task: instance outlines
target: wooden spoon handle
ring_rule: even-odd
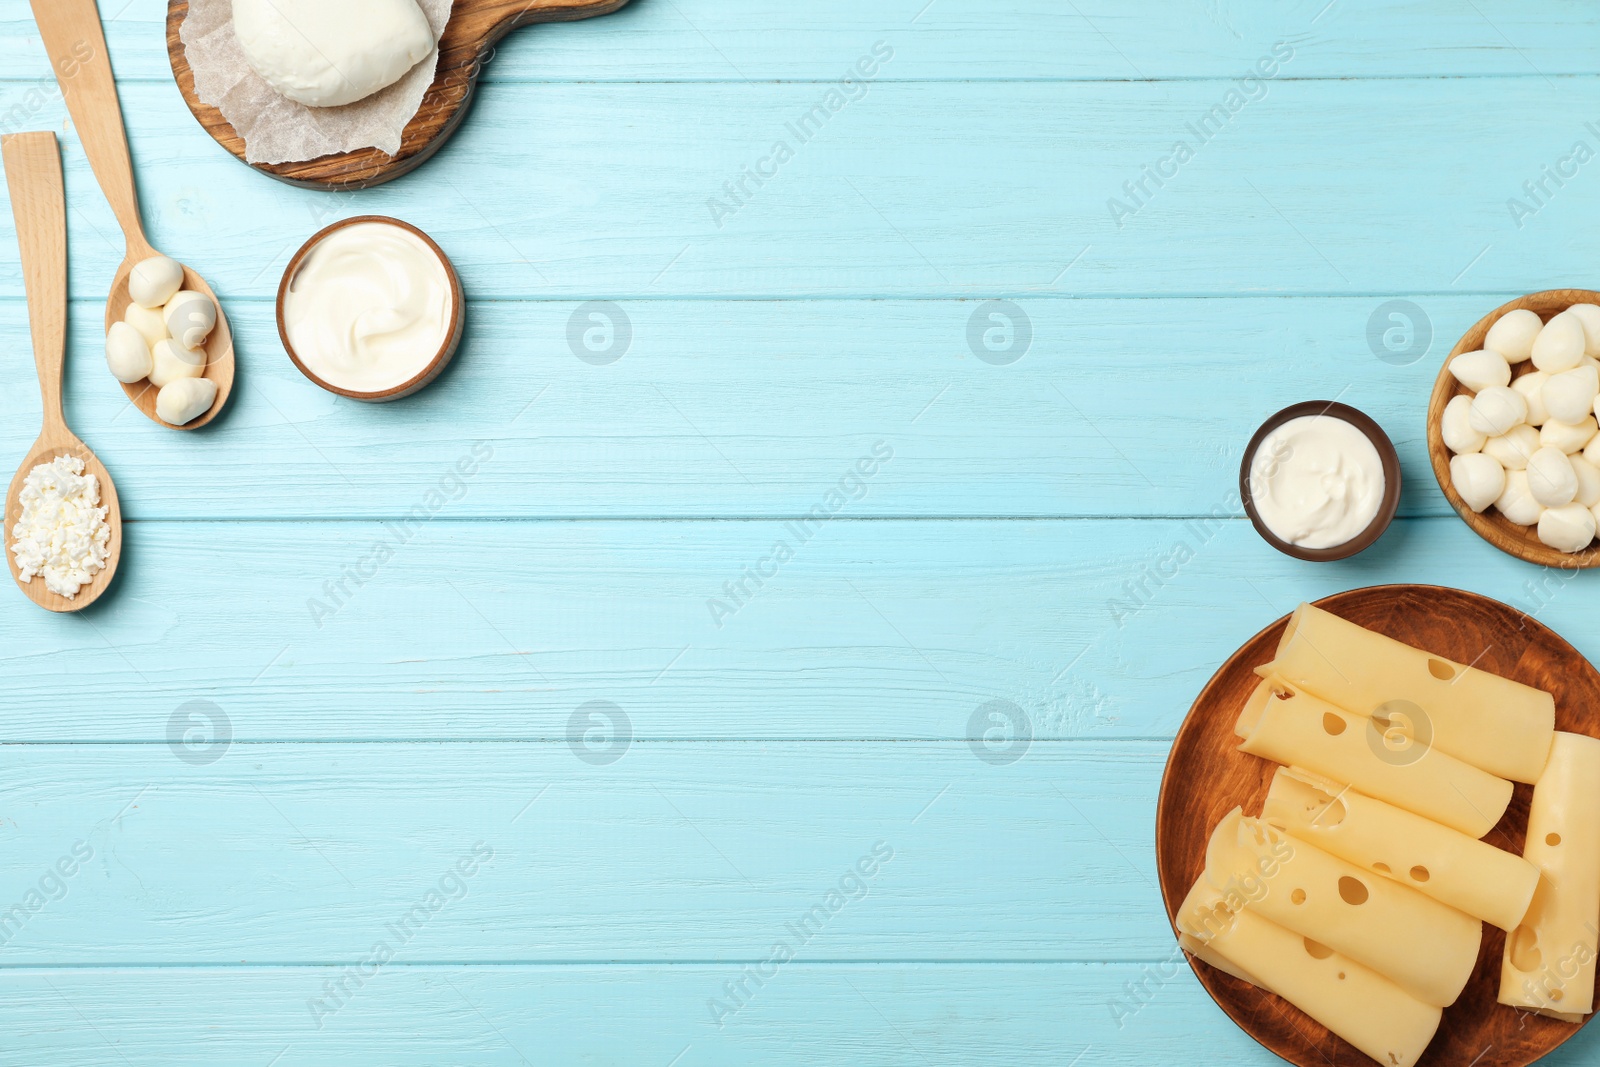
[[[131,253],[149,249],[143,234],[129,151],[112,70],[96,0],[31,0],[34,16],[69,111],[93,171],[122,228]]]
[[[20,249],[34,352],[42,397],[45,429],[65,429],[61,400],[67,309],[66,205],[60,155],[55,134],[47,132],[32,132],[3,137],[0,144]]]

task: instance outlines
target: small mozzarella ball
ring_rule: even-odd
[[[1575,424],[1593,411],[1596,399],[1600,394],[1600,371],[1590,367],[1578,367],[1573,370],[1552,374],[1541,388],[1541,399],[1550,419]]]
[[[205,412],[212,406],[218,391],[218,386],[213,380],[202,378],[182,378],[170,382],[161,388],[157,396],[156,409],[158,416],[167,424],[180,426],[186,424]]]
[[[200,348],[215,325],[217,316],[216,307],[212,300],[203,293],[185,289],[173,295],[165,306],[164,315],[165,325],[171,336],[185,348],[192,350]]]
[[[1571,503],[1576,497],[1578,486],[1577,475],[1567,454],[1556,448],[1542,448],[1530,458],[1526,473],[1530,492],[1539,503],[1547,507],[1558,507]]]
[[[1468,389],[1476,392],[1491,386],[1507,386],[1510,382],[1511,372],[1509,363],[1498,353],[1488,350],[1480,350],[1459,355],[1450,360],[1449,369],[1456,379]]]
[[[1574,553],[1586,549],[1594,539],[1596,532],[1596,522],[1594,514],[1588,509],[1577,503],[1570,503],[1564,506],[1550,508],[1543,513],[1538,522],[1538,537],[1545,544],[1560,551]]]
[[[1469,425],[1475,430],[1490,436],[1503,434],[1513,427],[1524,422],[1528,413],[1527,401],[1521,394],[1507,387],[1489,387],[1477,393],[1469,410]]]
[[[1511,363],[1523,362],[1530,358],[1533,345],[1542,328],[1542,322],[1537,314],[1527,309],[1516,309],[1505,314],[1490,327],[1485,338],[1484,347],[1498,352]]]
[[[1542,448],[1539,431],[1525,424],[1514,427],[1504,435],[1486,439],[1482,452],[1497,461],[1507,470],[1524,470],[1533,454]]]
[[[130,295],[137,304],[148,309],[162,308],[182,287],[183,269],[177,262],[165,256],[158,255],[141,261],[132,268],[128,281]]]
[[[1494,505],[1508,520],[1517,525],[1532,526],[1538,522],[1545,508],[1531,494],[1526,471],[1507,471],[1505,489]]]
[[[135,303],[130,303],[125,313],[124,321],[138,331],[150,347],[169,336],[161,309],[146,309]]]
[[[1577,478],[1578,484],[1575,500],[1584,506],[1591,508],[1600,503],[1600,469],[1580,454],[1569,457]]]
[[[1589,416],[1575,424],[1564,423],[1554,420],[1547,421],[1539,430],[1539,436],[1542,447],[1555,447],[1569,455],[1584,449],[1595,436],[1599,426],[1594,416]]]
[[[1566,313],[1578,319],[1584,331],[1585,337],[1585,354],[1592,357],[1600,354],[1600,306],[1592,304],[1575,304],[1568,308]]]
[[[1493,504],[1505,489],[1506,471],[1498,462],[1480,453],[1455,456],[1450,463],[1451,483],[1457,493],[1473,512],[1480,513]]]
[[[1447,448],[1457,455],[1481,452],[1487,439],[1486,435],[1472,428],[1468,419],[1472,399],[1465,395],[1457,395],[1448,402],[1441,416],[1440,424],[1441,436]]]
[[[1558,373],[1578,366],[1585,352],[1586,340],[1581,320],[1564,312],[1552,318],[1539,333],[1533,344],[1531,357],[1536,368],[1552,373]]]
[[[203,375],[206,359],[204,351],[189,351],[171,339],[166,339],[157,343],[152,350],[153,368],[149,376],[149,381],[159,389],[174,381],[187,378],[198,378]]]
[[[1533,371],[1516,378],[1511,384],[1511,388],[1523,395],[1528,402],[1528,411],[1527,424],[1535,427],[1542,426],[1550,417],[1542,397],[1542,387],[1553,376],[1543,371]]]
[[[125,322],[114,322],[107,333],[105,349],[108,368],[116,379],[125,383],[135,383],[149,376],[153,368],[153,363],[150,346],[136,328]]]

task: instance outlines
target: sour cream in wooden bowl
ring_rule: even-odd
[[[1240,493],[1247,513],[1261,537],[1284,554],[1308,561],[1327,561],[1350,557],[1375,543],[1389,525],[1397,509],[1401,479],[1397,454],[1385,432],[1364,413],[1339,403],[1314,401],[1291,406],[1270,417],[1249,441],[1240,472]]]
[[[291,260],[280,285],[277,308],[280,335],[291,360],[315,385],[357,400],[383,402],[410,395],[433,381],[453,357],[464,327],[465,304],[459,279],[444,252],[424,232],[400,220],[379,216],[362,216],[338,222],[313,236]]]

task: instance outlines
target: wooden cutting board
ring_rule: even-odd
[[[1392,585],[1351,590],[1315,602],[1327,611],[1401,641],[1555,694],[1557,729],[1600,737],[1600,673],[1570,644],[1536,620],[1504,604],[1467,591],[1418,585]],[[1157,867],[1169,919],[1203,868],[1206,840],[1223,814],[1240,804],[1251,815],[1259,813],[1276,765],[1239,751],[1233,727],[1241,706],[1258,681],[1253,669],[1272,659],[1288,616],[1254,636],[1219,669],[1194,703],[1174,743],[1162,784],[1157,820]],[[1440,1029],[1417,1067],[1526,1067],[1572,1037],[1581,1027],[1521,1012],[1496,1003],[1505,933],[1486,925],[1478,964],[1459,1001],[1445,1010]],[[1299,1067],[1373,1067],[1373,1061],[1305,1015],[1274,996],[1190,958],[1190,964],[1206,991],[1235,1022],[1271,1052]],[[1484,840],[1521,855],[1533,787],[1518,784],[1506,815]]]
[[[537,22],[572,21],[613,13],[630,0],[455,0],[452,16],[439,43],[437,73],[412,121],[404,129],[400,151],[392,157],[374,147],[308,161],[277,164],[251,164],[255,169],[292,185],[331,190],[346,190],[376,186],[410,172],[438,151],[465,119],[480,73],[497,43],[515,28]],[[188,13],[188,0],[170,0],[167,23],[167,47],[176,82],[189,108],[206,131],[236,158],[245,161],[245,142],[217,109],[199,101],[179,31]]]

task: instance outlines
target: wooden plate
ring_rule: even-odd
[[[1452,488],[1449,470],[1451,454],[1443,442],[1440,425],[1444,408],[1455,395],[1472,394],[1448,371],[1448,364],[1456,355],[1481,349],[1490,326],[1508,311],[1525,308],[1536,312],[1544,322],[1575,303],[1600,303],[1600,292],[1580,289],[1560,289],[1539,292],[1508,302],[1481,318],[1451,350],[1436,380],[1427,413],[1427,441],[1432,467],[1443,493],[1466,524],[1483,539],[1511,555],[1536,564],[1570,570],[1600,567],[1600,546],[1593,545],[1582,553],[1568,554],[1546,546],[1538,539],[1535,528],[1516,525],[1492,508],[1482,513],[1474,513]],[[1513,367],[1513,378],[1534,371],[1531,362],[1525,361]]]
[[[316,160],[277,164],[249,164],[263,173],[298,186],[330,190],[356,189],[378,185],[410,172],[437,152],[464,120],[480,74],[496,43],[515,28],[537,22],[572,21],[608,14],[626,5],[630,0],[455,0],[452,15],[439,44],[437,73],[416,114],[403,132],[400,151],[392,158],[375,147],[322,157]],[[201,102],[195,91],[193,77],[179,33],[188,12],[188,0],[170,0],[167,21],[167,42],[171,66],[183,98],[204,129],[233,156],[245,161],[244,141],[217,109]]]
[[[1554,693],[1556,700],[1556,726],[1561,730],[1600,736],[1600,672],[1556,633],[1511,607],[1469,592],[1429,586],[1395,585],[1352,590],[1315,602],[1322,608],[1388,636]],[[1203,869],[1206,842],[1214,826],[1237,804],[1249,814],[1258,814],[1276,765],[1239,751],[1233,727],[1238,711],[1258,681],[1252,670],[1273,658],[1287,615],[1251,639],[1220,668],[1195,701],[1175,740],[1163,779],[1158,807],[1156,848],[1161,889],[1170,921]],[[1521,1012],[1496,1002],[1505,934],[1486,924],[1481,956],[1461,998],[1445,1011],[1440,1029],[1418,1067],[1525,1067],[1570,1039],[1581,1027]],[[1300,1067],[1370,1067],[1373,1061],[1286,1002],[1191,958],[1189,963],[1207,992],[1236,1023],[1268,1050]],[[1533,787],[1518,784],[1505,817],[1485,840],[1520,855]]]

